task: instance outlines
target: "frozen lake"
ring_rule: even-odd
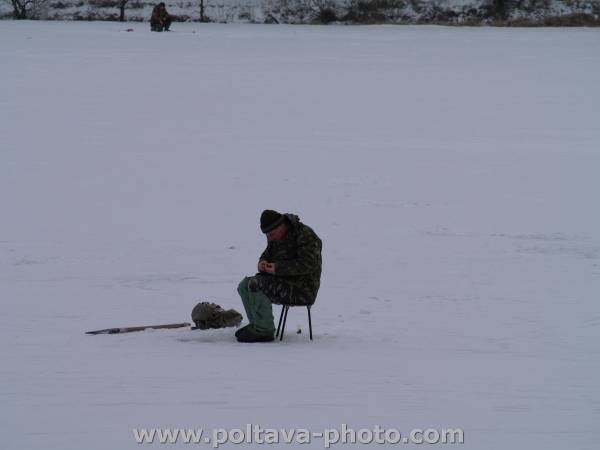
[[[438,446],[479,450],[596,449],[600,440],[600,211],[597,206],[600,189],[600,34],[597,29],[516,29],[417,27],[332,27],[175,24],[173,33],[150,33],[148,23],[4,22],[0,22],[0,202],[3,211],[0,227],[0,433],[6,450],[96,450],[164,447],[136,444],[132,428],[168,427],[189,428],[297,427],[317,431],[346,424],[358,428],[463,428],[465,444]],[[285,341],[266,344],[238,344],[231,329],[213,331],[167,330],[108,336],[85,336],[87,329],[186,321],[195,303],[206,299],[243,312],[236,290],[239,280],[253,272],[265,243],[258,227],[259,212],[267,208],[296,213],[321,236],[324,245],[322,286],[313,312],[315,341],[309,342],[304,309],[291,309]],[[317,439],[302,448],[324,448]]]

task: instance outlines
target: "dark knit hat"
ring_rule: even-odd
[[[285,216],[273,210],[264,210],[261,215],[260,220],[260,227],[262,232],[266,234],[274,229],[278,226],[285,220]]]

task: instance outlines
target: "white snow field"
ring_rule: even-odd
[[[208,448],[208,444],[137,444],[132,428],[245,428],[247,423],[267,428],[302,428],[317,432],[346,424],[354,429],[395,428],[406,434],[416,428],[462,428],[465,444],[392,445],[388,447],[462,448],[471,450],[596,449],[600,447],[600,126],[600,33],[595,29],[516,29],[417,27],[329,27],[175,24],[173,33],[150,33],[148,24],[32,22],[0,21],[0,300],[0,432],[2,449],[89,450],[149,448]],[[236,289],[242,277],[253,274],[265,240],[258,227],[259,213],[267,208],[296,213],[322,237],[324,267],[321,291],[313,309],[314,341],[308,339],[306,309],[291,309],[284,342],[239,344],[230,329],[202,331],[178,329],[90,337],[83,332],[101,328],[187,321],[197,301],[208,300],[243,311]],[[300,444],[253,444],[236,447],[297,448]],[[324,448],[323,440],[315,439],[301,448]]]

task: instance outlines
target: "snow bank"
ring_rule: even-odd
[[[503,20],[520,24],[539,23],[550,18],[576,16],[580,21],[565,19],[561,24],[598,24],[600,13],[600,3],[596,0],[527,0],[516,2],[505,0],[206,0],[201,4],[200,0],[165,1],[170,14],[176,15],[179,21],[198,21],[202,18],[207,21],[226,23],[281,23],[296,24],[337,22],[360,23],[429,23],[472,24]],[[30,14],[31,18],[62,20],[119,20],[119,0],[34,0],[39,5]],[[158,1],[128,0],[125,9],[125,19],[131,21],[148,21],[153,7]],[[11,3],[6,0],[0,4],[0,16],[10,17],[12,13]]]

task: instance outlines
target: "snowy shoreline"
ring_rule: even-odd
[[[437,24],[471,26],[482,25],[507,26],[600,26],[600,3],[596,0],[552,0],[541,2],[534,0],[525,0],[518,3],[512,3],[506,0],[340,0],[321,1],[301,0],[206,0],[201,9],[199,0],[166,1],[169,12],[179,21],[230,23],[333,24]],[[117,21],[120,17],[120,2],[116,0],[32,0],[27,18],[46,20]],[[124,2],[124,19],[131,22],[148,21],[156,1],[136,0]],[[13,10],[9,1],[0,3],[0,18],[13,18]]]

